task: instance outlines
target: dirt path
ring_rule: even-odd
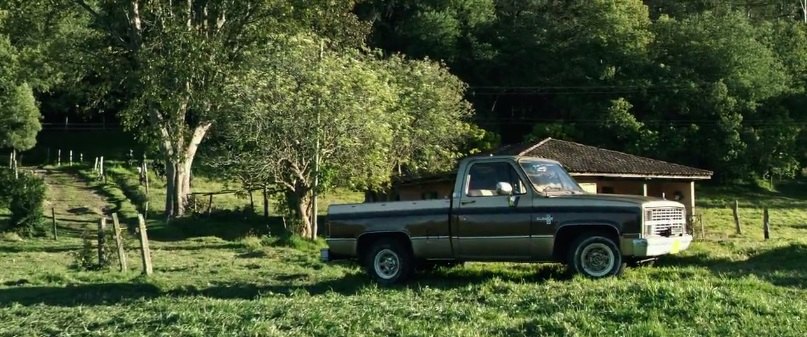
[[[85,228],[90,229],[94,227],[100,216],[110,205],[106,198],[98,193],[78,176],[63,171],[50,169],[37,170],[44,179],[47,185],[46,201],[44,206],[46,218],[51,218],[51,207],[55,211],[56,221],[60,228],[77,230]]]

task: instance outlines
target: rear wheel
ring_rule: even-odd
[[[376,282],[382,285],[390,285],[403,282],[410,277],[414,268],[413,263],[412,255],[409,249],[398,240],[390,239],[381,239],[372,244],[367,254],[364,259],[365,264],[365,268],[369,276]]]
[[[568,263],[571,269],[575,272],[591,278],[600,278],[618,275],[625,269],[620,250],[616,243],[606,235],[599,233],[593,233],[580,236],[572,244],[569,252]]]

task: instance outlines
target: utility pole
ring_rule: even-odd
[[[318,180],[320,161],[320,141],[319,137],[320,121],[321,97],[317,97],[317,108],[315,136],[315,146],[314,165],[313,169],[314,173],[314,177],[312,195],[312,228],[311,239],[314,240],[317,238],[318,224],[317,218],[318,210],[318,196],[319,178]],[[321,63],[323,58],[324,48],[324,40],[320,40],[319,62],[319,69],[318,69],[321,75]]]

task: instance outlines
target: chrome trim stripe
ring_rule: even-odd
[[[512,239],[535,238],[552,238],[554,235],[526,235],[522,236],[468,236],[462,237],[456,236],[450,237],[453,239],[465,240],[472,239]]]
[[[417,237],[410,237],[411,240],[443,240],[451,238],[448,236],[419,236]]]
[[[555,235],[526,235],[524,236],[475,236],[471,237],[445,236],[424,236],[410,237],[411,240],[436,240],[459,239],[509,239],[532,238],[553,238]],[[341,240],[355,240],[353,239],[338,239]]]

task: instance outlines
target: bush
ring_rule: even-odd
[[[0,186],[4,186],[0,191],[0,207],[9,209],[11,215],[8,223],[5,228],[0,228],[0,230],[11,230],[19,232],[25,231],[29,235],[33,235],[39,231],[42,222],[43,204],[46,190],[44,182],[41,178],[29,173],[19,172],[19,176],[15,179],[13,171],[9,170],[0,170]]]

